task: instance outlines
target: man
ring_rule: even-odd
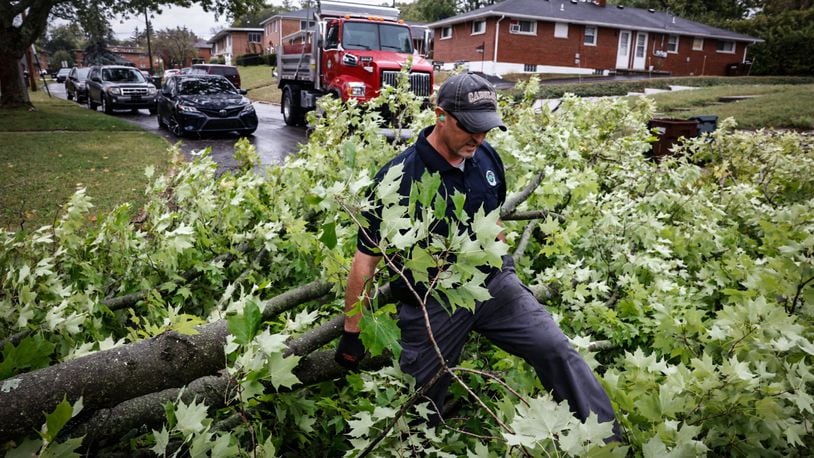
[[[441,367],[432,340],[436,342],[450,367],[457,364],[470,331],[476,331],[507,352],[522,357],[533,366],[543,385],[550,390],[557,401],[567,400],[572,411],[583,421],[594,411],[602,422],[614,420],[614,413],[608,397],[589,367],[575,350],[549,314],[517,278],[511,256],[504,256],[503,267],[488,270],[486,286],[493,298],[477,303],[474,312],[460,307],[450,315],[446,307],[430,296],[425,306],[431,323],[433,339],[428,336],[423,311],[413,292],[422,288],[414,284],[410,273],[391,282],[393,296],[399,301],[398,319],[402,340],[401,369],[415,377],[420,387],[428,383]],[[392,166],[402,163],[404,172],[399,193],[406,199],[409,195],[411,184],[427,173],[440,174],[442,183],[439,191],[448,199],[457,191],[466,195],[464,207],[470,219],[481,206],[486,212],[499,211],[506,195],[504,167],[498,154],[484,139],[493,128],[507,129],[497,113],[497,100],[494,88],[482,77],[469,73],[456,75],[445,82],[437,93],[436,124],[422,131],[417,142],[386,165],[376,176],[377,184]],[[337,349],[336,361],[345,367],[355,368],[364,355],[364,348],[359,338],[361,314],[354,312],[360,299],[366,297],[366,289],[382,257],[378,248],[380,219],[373,212],[365,215],[370,227],[360,229],[346,290],[344,332]],[[431,426],[438,423],[451,378],[445,374],[426,392],[436,413],[430,421]],[[447,218],[455,217],[452,203],[447,205]],[[438,224],[435,231],[448,231],[447,224]]]

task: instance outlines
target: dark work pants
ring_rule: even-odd
[[[544,387],[549,390],[557,401],[567,400],[571,409],[578,418],[584,421],[591,412],[595,412],[601,422],[614,420],[614,414],[609,398],[588,365],[571,345],[551,316],[516,276],[513,266],[509,263],[487,285],[492,298],[476,305],[474,313],[461,308],[451,315],[437,302],[431,299],[427,306],[434,337],[450,368],[457,364],[470,331],[476,331],[507,352],[523,358],[534,368]],[[401,304],[399,308],[399,325],[401,329],[403,350],[400,359],[401,369],[414,376],[419,386],[424,386],[440,368],[437,355],[428,337],[421,306]],[[440,412],[451,380],[446,374],[426,393]],[[430,424],[435,425],[440,419],[433,418]]]

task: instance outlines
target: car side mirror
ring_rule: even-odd
[[[246,95],[248,91],[245,89],[239,89],[239,93],[242,95]]]

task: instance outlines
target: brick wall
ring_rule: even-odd
[[[434,30],[434,60],[449,63],[459,61],[469,61],[471,69],[478,69],[477,63],[483,58],[488,62],[494,60],[494,47],[495,27],[499,26],[500,32],[497,61],[503,63],[526,64],[582,70],[612,70],[616,68],[616,58],[619,36],[619,29],[598,27],[596,46],[584,45],[585,25],[568,24],[568,38],[555,38],[554,33],[555,23],[538,20],[536,35],[510,33],[510,19],[505,19],[498,24],[498,18],[487,19],[485,34],[472,35],[472,21],[454,25],[451,39],[441,39],[441,29]],[[655,51],[666,51],[668,35],[650,32],[648,36],[645,70],[652,66],[655,71],[671,72],[675,76],[692,75],[726,75],[728,66],[742,61],[745,51],[746,43],[736,43],[735,53],[717,52],[718,40],[705,39],[702,51],[692,50],[693,37],[681,36],[679,40],[678,53],[669,53],[664,57],[654,54]],[[485,49],[484,55],[477,53],[476,48],[483,45]]]

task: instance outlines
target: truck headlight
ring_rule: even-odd
[[[149,86],[147,89],[148,95],[155,95],[157,91],[155,87],[153,86]]]
[[[108,89],[108,93],[110,94],[117,95],[121,95],[121,88],[117,87],[113,87]]]
[[[365,83],[359,82],[353,82],[348,84],[348,95],[352,97],[365,97]]]

